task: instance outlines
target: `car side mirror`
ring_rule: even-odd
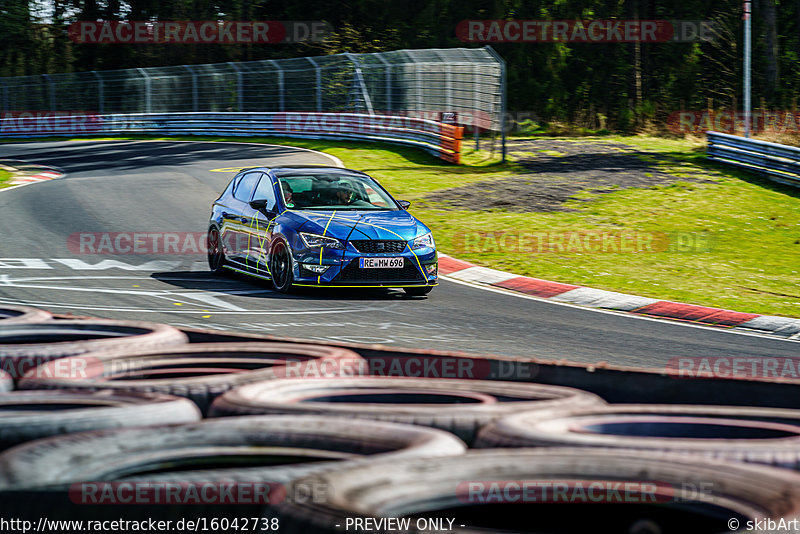
[[[398,200],[398,203],[403,210],[408,210],[411,205],[411,202],[406,200]]]
[[[260,210],[266,212],[275,212],[271,209],[267,209],[267,204],[268,200],[264,199],[257,199],[249,202],[250,207],[256,210]]]

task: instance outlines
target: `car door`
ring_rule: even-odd
[[[275,183],[269,174],[264,173],[261,177],[255,189],[252,200],[265,200],[265,209],[254,209],[249,206],[248,218],[250,219],[248,239],[247,257],[246,261],[249,267],[264,274],[268,274],[267,255],[277,215],[277,202],[275,190]]]
[[[226,208],[222,213],[222,223],[221,234],[227,245],[228,254],[230,259],[244,264],[247,251],[252,209],[249,205],[256,185],[263,173],[259,171],[252,171],[244,174],[234,186],[233,193]]]

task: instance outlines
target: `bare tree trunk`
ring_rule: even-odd
[[[772,105],[774,103],[775,95],[778,88],[779,80],[778,63],[777,59],[779,54],[778,45],[776,10],[775,0],[764,0],[763,5],[764,20],[766,25],[765,32],[765,52],[766,56],[765,75],[765,95]]]
[[[628,44],[628,53],[633,70],[630,78],[629,101],[629,106],[634,113],[641,111],[642,101],[642,67],[641,42],[637,40],[636,42]],[[639,0],[627,0],[627,14],[629,19],[635,20],[639,20]],[[637,127],[641,126],[640,121],[641,118],[637,114],[635,118],[635,123]]]
[[[800,0],[796,0],[795,3],[796,27],[796,35],[800,36]],[[800,37],[796,41],[796,49],[798,57],[800,57]]]

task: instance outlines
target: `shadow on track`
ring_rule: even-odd
[[[235,294],[239,296],[257,299],[327,300],[358,301],[388,301],[424,299],[426,297],[409,297],[401,289],[387,288],[347,288],[325,287],[316,288],[302,287],[297,287],[289,294],[279,293],[273,290],[270,282],[261,280],[234,272],[224,276],[216,276],[209,272],[187,271],[169,271],[152,273],[150,277],[161,282],[185,289],[215,292],[223,294]]]

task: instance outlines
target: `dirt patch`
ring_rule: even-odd
[[[520,164],[524,171],[514,178],[480,182],[460,187],[436,191],[423,199],[422,203],[445,209],[503,210],[517,212],[576,211],[565,206],[566,202],[579,192],[601,194],[631,188],[646,188],[670,184],[679,181],[703,183],[714,182],[708,179],[679,177],[659,169],[657,162],[666,159],[663,154],[650,153],[622,143],[589,141],[569,141],[554,139],[508,140],[509,156]]]

